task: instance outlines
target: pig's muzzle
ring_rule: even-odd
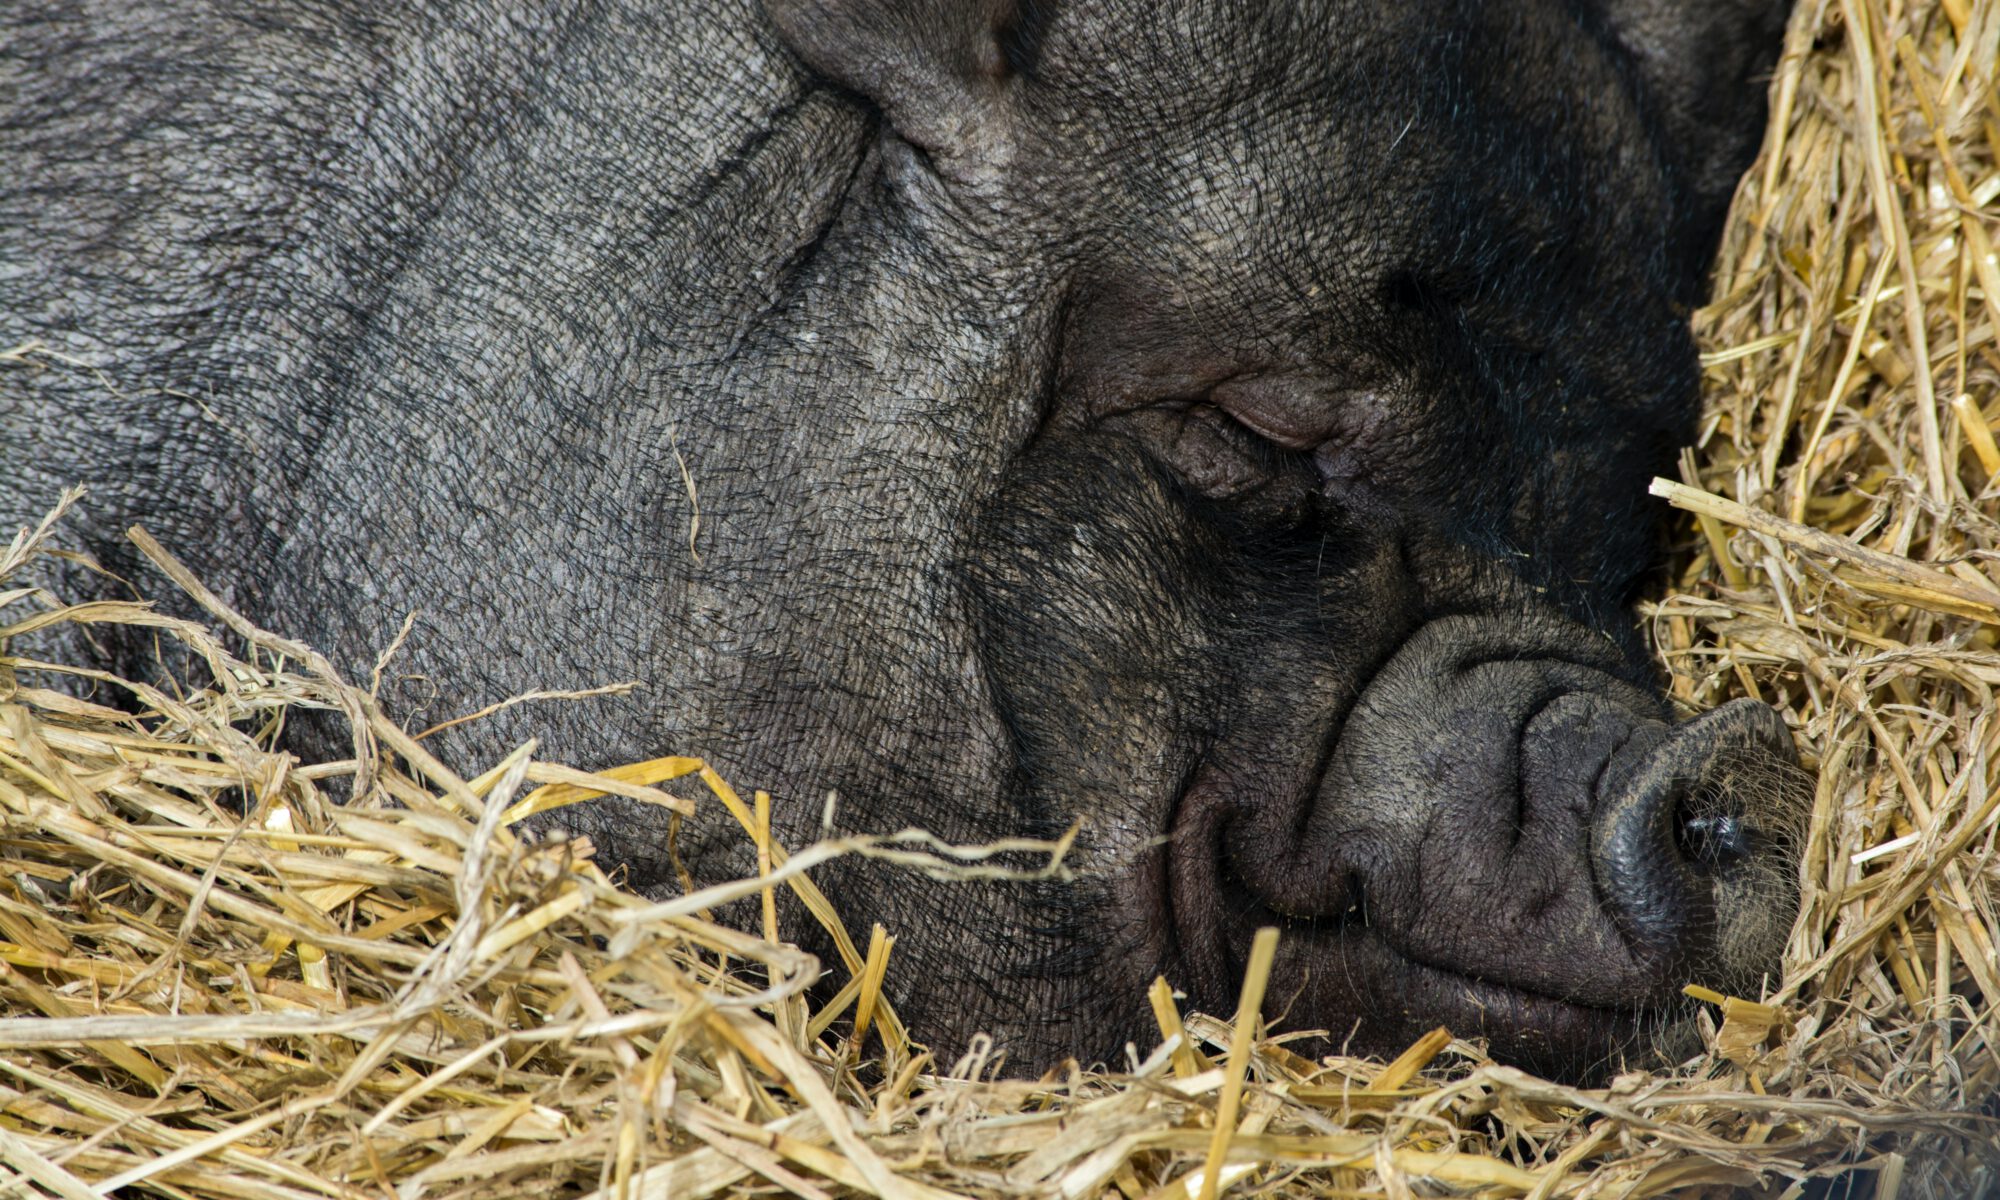
[[[1684,1005],[1681,989],[1693,982],[1752,997],[1775,970],[1797,906],[1797,857],[1811,789],[1783,723],[1770,707],[1741,700],[1677,725],[1602,636],[1554,619],[1525,622],[1453,615],[1419,628],[1368,683],[1342,720],[1308,810],[1241,799],[1217,818],[1222,892],[1240,887],[1263,913],[1293,927],[1304,1017],[1321,991],[1328,1012],[1357,1009],[1391,1042],[1431,1023],[1491,1038],[1496,1055],[1547,1067],[1608,1060]]]

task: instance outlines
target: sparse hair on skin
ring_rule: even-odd
[[[1819,781],[1802,840],[1803,905],[1771,985],[1695,1003],[1695,1020],[1658,1028],[1680,1065],[1631,1067],[1611,1088],[1568,1088],[1497,1065],[1467,1041],[1426,1036],[1393,1059],[1303,1057],[1280,1028],[1232,1058],[1232,1024],[1165,993],[1129,1061],[1061,1066],[1039,1080],[997,1079],[991,1038],[940,1064],[909,1043],[878,980],[933,982],[896,949],[851,936],[821,963],[690,912],[666,917],[604,881],[586,836],[536,844],[479,815],[554,784],[560,742],[462,776],[393,740],[402,731],[275,643],[223,637],[144,608],[13,589],[30,537],[0,554],[0,852],[0,1160],[21,1186],[69,1196],[112,1185],[198,1197],[347,1195],[359,1188],[486,1196],[714,1196],[754,1188],[789,1195],[1187,1195],[1218,1144],[1224,1194],[1700,1197],[1811,1197],[1823,1183],[1939,1200],[1994,1194],[2000,1022],[1994,853],[1996,640],[2000,289],[1989,257],[2000,178],[2000,117],[1990,107],[2000,3],[1840,0],[1796,17],[1774,83],[1770,133],[1725,231],[1712,304],[1697,313],[1707,417],[1683,471],[1670,582],[1641,612],[1677,701],[1698,712],[1749,695],[1783,711]],[[159,639],[193,664],[181,692],[23,653],[28,631],[49,622]],[[638,804],[728,813],[722,780],[646,763],[605,780]],[[357,757],[291,764],[268,749],[274,725],[324,714]],[[30,345],[0,346],[0,411],[15,401],[22,372],[85,371]],[[396,802],[351,813],[326,802],[360,772]],[[1237,1127],[1213,1122],[1226,1080],[1247,1079]],[[65,676],[132,699],[115,709],[51,686]],[[780,917],[789,939],[829,914],[803,899]],[[872,975],[877,1012],[863,1039],[848,1024]],[[148,567],[127,573],[159,598],[170,590]]]

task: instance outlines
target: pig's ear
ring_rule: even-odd
[[[792,49],[812,68],[877,104],[901,137],[927,151],[942,170],[955,175],[985,175],[1003,163],[1008,154],[1007,83],[1014,70],[1009,47],[1019,25],[1022,0],[765,0],[766,10]]]
[[[1718,222],[1739,178],[1754,156],[1763,134],[1767,84],[1782,47],[1785,24],[1792,0],[1595,0],[1604,28],[1624,51],[1644,89],[1689,198]]]

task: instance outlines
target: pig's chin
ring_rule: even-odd
[[[1467,975],[1410,958],[1370,931],[1343,929],[1328,934],[1296,922],[1280,922],[1289,946],[1276,969],[1294,984],[1292,993],[1280,996],[1277,1011],[1328,1012],[1363,988],[1371,1003],[1371,1015],[1348,1030],[1328,1030],[1327,1047],[1392,1056],[1431,1028],[1442,1026],[1461,1036],[1483,1037],[1495,1059],[1559,1078],[1592,1080],[1640,1046],[1643,1032],[1667,1015],[1657,1010],[1590,1006]]]

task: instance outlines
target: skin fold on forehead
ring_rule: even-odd
[[[1032,66],[1020,72],[988,62],[967,81],[922,52],[929,25],[895,31],[896,5],[874,6],[869,30],[903,50],[870,58],[852,51],[854,14],[841,6],[777,5],[774,11],[814,64],[869,96],[920,155],[888,170],[915,234],[978,271],[1017,261],[1063,298],[1060,381],[1099,408],[1145,403],[1174,388],[1199,396],[1222,384],[1250,398],[1289,378],[1294,391],[1325,396],[1318,418],[1350,427],[1326,449],[1348,472],[1434,486],[1442,464],[1416,442],[1445,442],[1463,477],[1497,483],[1493,495],[1428,486],[1431,510],[1463,509],[1495,553],[1539,535],[1537,562],[1560,562],[1538,584],[1566,588],[1580,574],[1616,599],[1648,557],[1642,523],[1601,519],[1602,504],[1570,505],[1577,489],[1638,473],[1591,458],[1659,459],[1684,433],[1693,395],[1683,302],[1696,290],[1700,263],[1674,241],[1697,218],[1624,49],[1559,6],[1305,7],[1042,5],[1032,19],[987,14],[1003,46],[1033,26]],[[1539,371],[1547,378],[1496,380],[1511,395],[1481,415],[1478,396],[1446,395],[1468,377]],[[1561,448],[1586,441],[1605,453],[1578,457]],[[1524,360],[1561,356],[1562,373]],[[1602,560],[1573,564],[1573,547]]]

